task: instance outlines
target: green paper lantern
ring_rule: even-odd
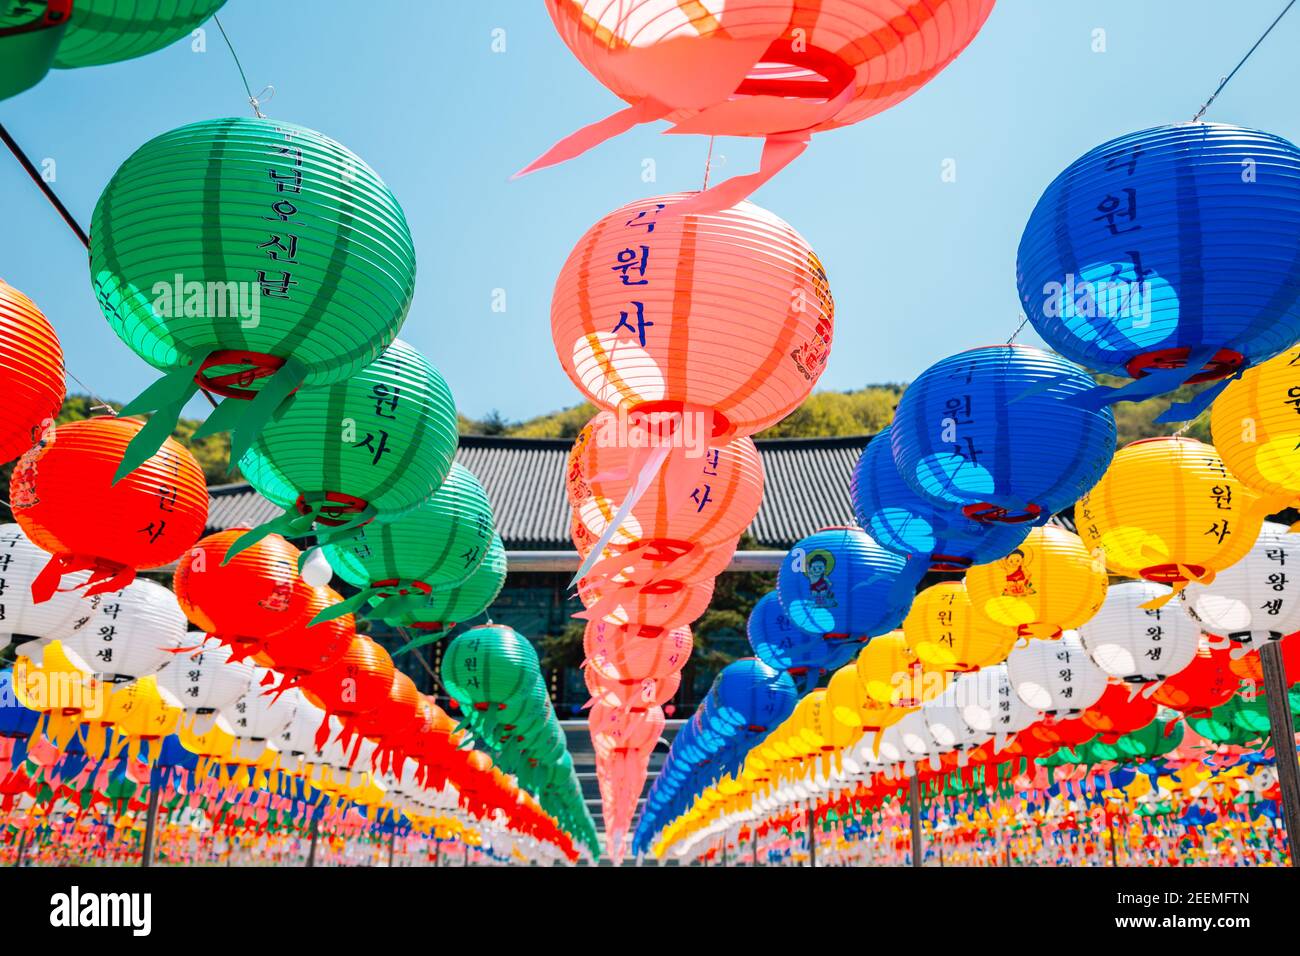
[[[48,3],[43,0],[0,0],[0,100],[13,96],[33,86],[41,80],[53,65],[56,52],[66,32],[68,20],[61,7],[67,4]]]
[[[1180,745],[1184,738],[1184,725],[1180,719],[1162,720],[1156,719],[1141,729],[1120,737],[1115,745],[1121,755],[1119,759],[1149,759],[1170,753]]]
[[[472,710],[487,713],[505,709],[513,699],[528,694],[541,679],[539,662],[536,652],[528,640],[506,625],[480,625],[468,630],[448,644],[444,653],[441,671],[442,679],[448,691],[467,714]]]
[[[461,464],[453,463],[440,487],[414,508],[384,522],[367,525],[342,541],[321,548],[335,573],[360,591],[355,595],[322,611],[316,620],[324,620],[350,613],[365,613],[369,608],[376,617],[395,616],[423,604],[429,596],[461,587],[484,562],[492,542],[492,510],[485,491],[472,473]]]
[[[313,388],[347,380],[362,371],[395,336],[409,308],[415,280],[415,249],[400,205],[375,172],[344,146],[309,128],[258,118],[228,118],[200,122],[165,133],[144,144],[122,164],[100,197],[92,219],[90,251],[92,286],[111,327],[135,353],[167,375],[125,406],[121,414],[156,413],[129,448],[122,475],[153,453],[174,427],[183,405],[200,389],[224,400],[195,435],[231,430],[232,461],[240,458],[258,432],[285,403],[291,408]]]
[[[57,68],[75,68],[119,62],[153,53],[190,34],[223,6],[225,0],[75,0],[71,20],[54,61]]]
[[[454,404],[444,379],[416,349],[396,339],[374,362],[345,382],[301,392],[286,409],[260,431],[251,449],[238,461],[242,474],[259,493],[286,510],[284,514],[240,538],[232,554],[272,532],[293,538],[315,533],[323,543],[354,532],[372,520],[390,521],[425,502],[451,477],[458,438]],[[455,481],[456,501],[472,509],[469,533],[484,550],[491,530],[491,513],[478,481],[461,469],[468,478]],[[370,548],[378,557],[381,531],[368,529]],[[420,546],[433,554],[441,547],[440,538],[426,537]],[[434,535],[440,511],[433,510],[423,528]],[[346,578],[356,584],[370,583],[359,570]],[[479,527],[486,507],[486,529]]]
[[[411,627],[428,633],[401,649],[405,651],[432,642],[460,623],[472,620],[487,610],[496,599],[504,585],[507,574],[507,561],[505,549],[499,535],[494,532],[482,562],[463,583],[451,590],[431,592],[421,605],[399,616],[386,619],[389,625]]]

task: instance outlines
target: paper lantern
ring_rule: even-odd
[[[973,670],[1003,661],[1015,643],[1018,635],[1017,628],[1008,624],[997,624],[973,608],[964,581],[949,581],[935,584],[917,594],[903,623],[903,634],[908,646],[924,665],[933,669],[957,672]]]
[[[322,543],[377,518],[389,520],[426,502],[452,474],[457,438],[455,407],[443,378],[418,351],[397,339],[373,362],[346,381],[302,392],[277,418],[260,429],[249,451],[239,461],[240,472],[258,492],[286,511],[258,527],[247,542],[273,531],[292,538],[312,533],[313,522],[321,526],[314,532]],[[440,504],[460,501],[451,488]]]
[[[295,691],[278,695],[267,695],[260,688],[267,673],[264,668],[255,668],[253,689],[223,709],[223,714],[236,738],[254,741],[274,742],[288,733],[295,720],[300,703],[304,700],[300,692]]]
[[[706,611],[713,595],[713,584],[711,580],[693,584],[684,584],[678,581],[661,581],[639,586],[634,584],[616,585],[584,578],[579,584],[578,593],[586,609],[574,616],[580,619],[605,622],[615,625],[637,624],[663,628],[672,628],[691,623]]]
[[[640,0],[612,5],[602,0],[548,0],[547,7],[563,41],[590,73],[630,106],[565,138],[522,171],[526,173],[570,159],[636,125],[663,119],[673,124],[668,133],[766,137],[760,171],[729,180],[703,196],[696,211],[712,210],[745,197],[804,150],[812,133],[856,123],[894,105],[925,85],[972,41],[992,9],[993,0],[942,0],[904,7],[885,0],[793,0],[744,2],[713,0],[685,5],[664,0]]]
[[[830,528],[799,540],[783,560],[778,576],[778,593],[783,607],[795,626],[806,632],[859,640],[888,632],[900,624],[911,601],[915,586],[926,571],[923,563],[908,560],[880,547],[864,531],[854,528]]]
[[[1015,691],[1026,705],[1052,716],[1063,717],[1077,716],[1097,702],[1106,688],[1106,674],[1091,660],[1076,631],[1066,631],[1056,640],[1031,639],[1024,646],[1014,649],[1007,659],[1008,676]]]
[[[1029,529],[1029,525],[975,521],[953,505],[941,506],[917,493],[902,479],[894,462],[889,426],[874,436],[862,453],[851,477],[850,490],[856,520],[880,545],[897,553],[926,559],[933,570],[958,571],[1002,557],[1022,542]]]
[[[139,577],[120,591],[96,595],[88,601],[92,608],[90,620],[73,634],[64,639],[65,647],[74,651],[104,679],[118,682],[152,675],[169,662],[186,641],[186,620],[173,593],[162,585]]]
[[[1021,302],[1034,328],[1053,349],[1090,369],[1140,379],[1122,390],[1107,390],[1106,401],[1137,400],[1170,391],[1185,383],[1218,379],[1275,356],[1300,339],[1300,282],[1289,262],[1300,235],[1300,148],[1279,136],[1238,126],[1197,122],[1161,126],[1115,138],[1084,154],[1054,180],[1036,205],[1020,242],[1017,266]],[[1191,417],[1215,397],[1212,389],[1183,411],[1163,419]]]
[[[1176,606],[1147,607],[1159,603],[1169,592],[1168,588],[1147,581],[1125,581],[1110,586],[1101,607],[1093,617],[1078,627],[1079,636],[1093,661],[1108,675],[1128,683],[1147,683],[1161,680],[1180,671],[1189,664],[1197,652],[1200,629]]]
[[[956,681],[941,694],[921,708],[920,715],[934,740],[942,747],[960,751],[972,750],[988,740],[991,729],[972,727],[965,718],[961,699],[958,694],[962,684]]]
[[[973,568],[966,574],[966,586],[972,608],[998,625],[1015,627],[1021,636],[1054,637],[1064,629],[1076,628],[1094,615],[1104,600],[1108,580],[1103,562],[1086,548],[1080,537],[1059,527],[1049,525],[1033,529],[1021,545],[999,561]]]
[[[1003,735],[1011,735],[1025,729],[1042,717],[1042,712],[1025,703],[1012,685],[1006,664],[994,664],[972,673],[959,675],[954,682],[958,689],[956,693],[963,719],[974,730]]]
[[[350,614],[313,625],[309,623],[323,610],[341,601],[341,596],[330,587],[310,588],[304,614],[289,627],[263,636],[258,657],[258,662],[274,667],[283,677],[277,689],[282,690],[298,685],[307,675],[332,667],[346,655],[356,635],[355,620]]]
[[[736,550],[736,540],[708,548],[683,540],[643,539],[625,545],[607,544],[584,577],[617,585],[632,584],[642,586],[664,582],[678,582],[684,585],[711,581],[729,567]],[[575,515],[572,530],[575,547],[585,560],[594,548],[596,536],[589,533],[585,525]]]
[[[0,47],[6,55],[0,65],[0,100],[17,94],[33,86],[43,78],[52,66],[57,49],[65,34],[73,0],[36,0],[36,2],[9,4],[0,12]]]
[[[736,539],[752,522],[762,497],[763,465],[752,440],[740,437],[720,446],[706,447],[702,434],[692,452],[659,473],[622,522],[612,543],[624,547],[632,543],[663,538],[708,547]],[[582,429],[570,452],[566,472],[566,488],[571,506],[593,535],[600,537],[630,492],[637,476],[632,469],[638,451],[654,432],[625,422],[620,433],[620,417],[608,411],[599,413]]]
[[[682,626],[670,629],[642,626],[615,626],[602,622],[588,622],[584,632],[584,647],[587,667],[626,687],[640,686],[644,681],[662,679],[682,670],[690,656],[694,644],[690,627]]]
[[[907,646],[903,633],[899,631],[873,638],[857,655],[855,666],[864,701],[896,708],[916,708],[944,691],[951,679],[952,673],[927,669]]]
[[[392,340],[409,307],[414,287],[414,250],[400,205],[376,174],[356,155],[319,132],[257,117],[201,121],[163,134],[140,147],[118,170],[99,199],[92,220],[90,250],[92,286],[111,327],[134,352],[166,375],[123,409],[123,414],[156,411],[122,465],[123,474],[145,459],[170,432],[183,405],[200,387],[215,397],[250,400],[224,403],[196,434],[232,429],[231,458],[236,461],[295,389],[341,382],[359,373]],[[391,392],[373,397],[370,412],[357,421],[373,418],[375,404],[400,398]],[[395,434],[407,427],[399,400]],[[336,418],[329,423],[335,439],[345,424]],[[393,448],[392,459],[408,450]]]
[[[93,615],[91,606],[79,596],[74,587],[88,581],[89,574],[83,571],[68,576],[67,580],[75,589],[55,592],[48,600],[37,604],[33,599],[31,586],[49,562],[49,553],[30,542],[18,524],[0,524],[0,578],[4,583],[0,591],[0,633],[4,634],[6,642],[9,634],[39,639],[50,639],[67,637],[87,624]]]
[[[776,591],[764,595],[755,605],[747,622],[747,636],[754,655],[775,669],[801,674],[810,670],[815,673],[826,668],[841,646],[848,644],[856,646],[859,642],[848,636],[840,638],[822,633],[811,633],[796,626],[785,610]]]
[[[280,696],[292,710],[292,717],[280,734],[276,735],[274,742],[281,755],[283,769],[292,772],[299,770],[298,759],[315,751],[314,737],[317,729],[325,718],[324,712],[306,699],[300,690],[294,688]]]
[[[1100,478],[1115,447],[1115,422],[1109,410],[1086,409],[1070,401],[1095,386],[1084,370],[1057,356],[1028,346],[1010,344],[970,349],[939,361],[917,377],[901,398],[891,426],[890,441],[898,473],[915,493],[939,506],[959,509],[968,517],[981,522],[1044,523],[1051,514],[1071,504]],[[1062,453],[1043,453],[1050,448]]]
[[[753,433],[784,417],[807,397],[824,368],[832,344],[833,306],[824,270],[808,244],[780,218],[750,203],[709,215],[660,217],[660,211],[684,200],[682,195],[637,200],[605,216],[579,241],[559,274],[552,303],[552,331],[559,360],[576,386],[599,407],[634,416],[645,426],[653,413],[679,416],[682,443],[687,429],[713,447]],[[669,426],[658,425],[661,437]]]
[[[412,509],[388,521],[364,527],[338,543],[324,546],[325,554],[339,576],[360,591],[324,614],[333,615],[355,612],[365,614],[373,602],[376,617],[397,616],[421,606],[432,593],[448,591],[464,583],[485,559],[492,537],[492,510],[485,491],[472,473],[457,462],[439,489]]]
[[[711,717],[723,726],[729,726],[734,732],[764,733],[789,716],[798,701],[798,694],[788,674],[775,670],[756,658],[741,658],[723,668],[710,689],[709,702]]]
[[[341,739],[350,742],[356,731],[357,723],[361,716],[375,710],[386,699],[393,682],[394,668],[391,657],[383,647],[364,635],[356,635],[342,657],[330,665],[307,675],[300,685],[326,712],[342,721]],[[323,744],[330,728],[324,722],[318,731],[317,744]],[[358,752],[354,743],[351,755],[355,758]]]
[[[1155,719],[1158,706],[1146,697],[1134,693],[1132,688],[1116,684],[1108,686],[1096,703],[1087,709],[1079,719],[1083,724],[1109,740],[1125,734],[1141,730]]]
[[[442,676],[449,693],[464,707],[482,711],[506,709],[513,697],[532,688],[541,678],[536,652],[529,641],[505,625],[483,625],[465,631],[448,644],[443,654]]]
[[[34,303],[20,292],[0,279],[0,373],[6,383],[6,406],[0,425],[0,462],[12,461],[33,447],[47,431],[52,430],[65,396],[62,349],[52,327]]]
[[[1233,565],[1251,549],[1270,504],[1257,493],[1230,475],[1213,447],[1186,437],[1163,437],[1134,441],[1117,452],[1103,479],[1077,503],[1076,524],[1087,547],[1100,549],[1111,572],[1172,585],[1176,593],[1190,581],[1209,582],[1218,571]]]
[[[485,612],[499,596],[507,575],[507,558],[500,536],[494,531],[484,553],[483,559],[467,579],[452,589],[443,591],[431,591],[419,606],[402,610],[390,623],[436,633],[448,631],[458,623],[472,620]]]
[[[86,595],[119,590],[132,580],[137,569],[160,567],[178,558],[200,537],[207,519],[208,498],[203,472],[190,452],[170,437],[128,478],[113,484],[113,474],[129,442],[141,431],[141,423],[132,419],[98,417],[59,425],[49,440],[27,452],[15,467],[10,486],[10,500],[16,520],[31,541],[54,556],[32,585],[32,593],[37,602],[50,598],[63,575],[82,570],[91,571]]]
[[[180,608],[195,627],[234,649],[233,660],[240,660],[259,651],[268,638],[304,622],[313,590],[298,576],[297,563],[301,552],[279,535],[269,535],[227,561],[228,551],[247,529],[241,526],[202,537],[179,562],[172,583]]]
[[[205,733],[215,722],[220,712],[251,691],[256,673],[252,662],[232,660],[233,649],[223,644],[204,648],[192,654],[179,654],[158,672],[156,679],[159,687],[180,701],[185,710],[192,718],[191,727],[197,733]]]
[[[1294,403],[1300,395],[1300,347],[1291,347],[1273,358],[1245,370],[1238,379],[1230,382],[1211,407],[1210,423],[1215,448],[1232,474],[1252,489],[1279,499],[1278,507],[1294,502],[1300,495],[1300,420]]]
[[[1241,559],[1218,573],[1210,584],[1190,584],[1182,596],[1187,613],[1207,632],[1229,638],[1240,645],[1255,647],[1264,642],[1281,640],[1286,635],[1300,630],[1300,578],[1294,571],[1300,563],[1300,540],[1287,526],[1265,521],[1253,546]]]
[[[75,0],[65,37],[59,46],[54,63],[57,68],[76,68],[124,61],[158,51],[189,34],[222,7],[226,0]]]
[[[1225,647],[1213,647],[1204,638],[1198,643],[1197,651],[1188,665],[1159,684],[1151,696],[1155,703],[1186,713],[1206,712],[1230,699],[1238,691],[1241,681],[1229,668],[1229,650]]]

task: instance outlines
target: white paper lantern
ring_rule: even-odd
[[[1094,617],[1079,628],[1079,635],[1092,660],[1108,675],[1130,683],[1146,683],[1162,680],[1183,670],[1195,658],[1201,629],[1177,604],[1170,602],[1159,608],[1144,610],[1141,605],[1169,596],[1171,588],[1152,582],[1134,580],[1112,585],[1108,590],[1102,606]]]
[[[1101,698],[1107,684],[1107,674],[1091,660],[1076,631],[1067,630],[1056,640],[1031,639],[1025,646],[1013,649],[1006,662],[1012,686],[1025,704],[1046,714],[1062,717],[1077,716]]]
[[[1001,663],[970,673],[958,675],[954,681],[955,695],[961,706],[963,718],[972,729],[1003,736],[1014,734],[1025,729],[1043,717],[1042,712],[1026,704],[1015,691],[1011,683],[1006,663]]]
[[[890,728],[896,731],[898,741],[902,744],[904,760],[918,761],[929,760],[933,763],[939,756],[952,750],[952,746],[943,744],[934,737],[921,710],[917,710],[908,714]]]
[[[296,688],[283,694],[266,694],[261,683],[262,677],[270,672],[266,668],[255,667],[252,689],[230,705],[223,708],[223,713],[235,736],[240,739],[274,741],[287,731],[295,718],[299,700],[303,699],[301,693]]]
[[[955,681],[937,697],[923,705],[920,711],[932,738],[942,747],[962,751],[972,749],[979,746],[989,739],[991,733],[973,727],[966,721],[957,694],[958,686]]]
[[[250,661],[230,662],[233,647],[227,645],[210,644],[194,654],[178,654],[159,671],[157,677],[158,684],[173,694],[193,718],[192,725],[195,733],[206,733],[216,723],[221,711],[249,692],[253,684],[255,667]]]
[[[1300,536],[1290,533],[1286,525],[1265,521],[1253,547],[1241,560],[1218,573],[1210,584],[1189,584],[1182,596],[1186,612],[1208,632],[1254,648],[1300,630]]]
[[[316,753],[315,738],[317,731],[325,719],[325,711],[309,701],[297,687],[284,692],[282,696],[289,699],[293,710],[293,716],[285,727],[275,738],[275,743],[282,756],[282,762],[289,758],[302,758]]]
[[[32,602],[31,584],[50,561],[50,554],[31,543],[16,523],[0,524],[0,641],[0,648],[9,645],[12,635],[49,640],[66,638],[90,618],[90,609],[80,590],[56,591],[49,600],[38,604]],[[86,583],[90,577],[87,570],[64,576],[62,587],[67,588]]]
[[[144,578],[137,578],[120,591],[96,595],[82,602],[92,610],[88,621],[63,641],[64,647],[73,649],[99,674],[115,682],[119,682],[155,674],[174,657],[174,650],[187,644],[187,621],[172,592],[164,586]]]

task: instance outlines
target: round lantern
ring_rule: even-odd
[[[479,711],[504,711],[521,695],[532,689],[540,679],[539,663],[536,652],[529,641],[505,625],[482,625],[465,631],[448,644],[443,654],[442,677],[450,695],[465,708],[471,707]]]
[[[299,769],[297,760],[315,751],[314,735],[325,717],[324,712],[309,701],[298,688],[293,688],[281,696],[292,710],[292,718],[273,741],[281,755],[282,768],[292,772]]]
[[[1203,638],[1198,645],[1196,653],[1189,664],[1163,681],[1151,696],[1155,703],[1186,713],[1205,713],[1232,698],[1240,686],[1241,680],[1230,668],[1230,655],[1227,647],[1215,647]]]
[[[271,666],[283,677],[277,688],[283,690],[297,685],[309,674],[326,669],[338,663],[349,650],[356,635],[355,621],[352,615],[341,616],[316,625],[310,623],[317,614],[342,600],[341,596],[330,587],[310,588],[304,613],[290,627],[262,636],[258,661]]]
[[[186,641],[186,620],[172,591],[150,580],[138,578],[120,591],[96,595],[88,601],[93,607],[90,620],[74,634],[64,639],[65,646],[74,651],[103,678],[118,683],[151,675],[167,664]]]
[[[1055,717],[1076,717],[1097,702],[1107,687],[1107,676],[1090,658],[1076,631],[1066,631],[1056,640],[1031,639],[1024,646],[1014,649],[1007,659],[1008,676],[1015,691],[1026,705]]]
[[[765,733],[789,716],[798,701],[798,694],[788,674],[775,670],[756,658],[741,658],[722,669],[710,690],[708,699],[711,719],[721,728],[730,728],[731,732]]]
[[[776,669],[798,674],[825,669],[842,643],[857,643],[805,631],[796,626],[785,610],[776,591],[772,591],[762,597],[754,606],[747,623],[747,636],[754,656]]]
[[[1215,447],[1234,476],[1257,492],[1279,498],[1278,507],[1294,502],[1300,495],[1300,422],[1295,403],[1300,394],[1300,347],[1291,347],[1268,361],[1245,370],[1238,380],[1232,381],[1212,405],[1210,423]]]
[[[658,581],[643,585],[629,584],[619,585],[587,578],[580,580],[578,594],[586,609],[575,616],[584,620],[605,622],[615,625],[637,624],[655,627],[672,628],[693,622],[706,611],[712,598],[714,586],[712,580],[691,584],[670,580]]]
[[[1120,683],[1108,686],[1099,699],[1081,715],[1080,722],[1109,740],[1128,733],[1139,731],[1155,719],[1157,712],[1157,704]]]
[[[291,537],[313,533],[323,542],[379,517],[382,522],[426,502],[456,470],[452,463],[458,439],[455,408],[445,381],[419,351],[396,339],[375,361],[345,381],[300,393],[288,408],[260,429],[248,452],[239,461],[240,471],[257,491],[286,511],[242,540],[241,547],[272,531]],[[445,506],[460,502],[465,475],[438,504]]]
[[[1054,637],[1064,629],[1076,628],[1095,614],[1105,598],[1108,580],[1103,562],[1086,548],[1079,536],[1053,524],[1033,529],[1020,546],[998,561],[971,569],[966,576],[966,587],[972,607],[993,623],[1016,628],[1020,636]]]
[[[1121,136],[1092,149],[1061,173],[1040,198],[1023,233],[1018,254],[1018,284],[1025,314],[1051,348],[1091,369],[1140,380],[1110,395],[1109,400],[1135,400],[1170,391],[1185,383],[1221,378],[1279,354],[1300,339],[1299,281],[1290,263],[1300,236],[1300,148],[1279,136],[1238,126],[1197,122],[1161,126]],[[1194,415],[1214,397],[1211,390],[1186,410]]]
[[[1077,503],[1076,520],[1080,535],[1090,549],[1100,548],[1111,572],[1172,585],[1177,593],[1190,581],[1210,582],[1217,572],[1237,562],[1251,549],[1270,506],[1261,496],[1230,475],[1214,448],[1186,437],[1164,437],[1134,441],[1117,452],[1103,479]]]
[[[57,49],[65,34],[73,0],[30,0],[0,7],[0,47],[5,53],[4,61],[0,63],[0,100],[17,94],[35,85],[47,74],[53,63]]]
[[[82,600],[75,590],[57,591],[46,602],[34,603],[31,586],[49,562],[49,553],[31,543],[18,524],[2,524],[0,528],[0,575],[5,585],[0,591],[0,632],[8,641],[8,634],[46,640],[67,637],[87,624],[93,615],[88,602]],[[75,585],[83,584],[89,577],[88,572],[78,572],[67,579]]]
[[[7,400],[3,419],[0,423],[0,462],[11,461],[33,447],[47,431],[52,430],[65,396],[62,349],[52,327],[34,303],[20,292],[0,279],[0,373],[6,383]]]
[[[637,124],[668,119],[673,133],[767,137],[759,172],[731,179],[702,196],[695,211],[711,210],[745,197],[803,151],[812,133],[856,123],[897,104],[933,78],[973,40],[992,8],[994,0],[942,0],[904,8],[886,0],[788,0],[776,3],[740,3],[715,0],[684,5],[648,0],[611,4],[602,0],[548,0],[547,8],[564,43],[594,77],[628,104],[627,108],[571,134],[523,170],[521,175],[574,157]]]
[[[173,696],[193,718],[191,729],[197,733],[204,733],[215,723],[220,711],[251,691],[255,676],[254,664],[246,661],[240,662],[232,660],[232,649],[224,644],[204,648],[193,654],[178,654],[158,672],[156,679],[159,687]]]
[[[1300,537],[1281,524],[1264,522],[1254,544],[1245,556],[1217,574],[1211,583],[1191,584],[1182,595],[1186,611],[1205,631],[1228,638],[1244,646],[1257,646],[1263,642],[1280,640],[1287,635],[1300,630],[1300,577],[1295,570],[1300,563]]]
[[[970,750],[983,744],[991,735],[991,728],[977,728],[968,723],[959,693],[961,682],[957,680],[941,694],[921,708],[920,714],[933,739],[943,747],[961,751]]]
[[[170,432],[183,405],[200,387],[214,397],[251,400],[223,404],[196,435],[232,428],[231,459],[236,461],[296,388],[340,382],[360,372],[392,340],[409,307],[414,287],[414,250],[400,205],[372,169],[343,146],[313,130],[260,117],[206,120],[162,134],[140,147],[118,170],[96,204],[90,235],[91,282],[109,324],[134,352],[167,375],[124,408],[123,414],[157,411],[121,466],[124,475],[150,455]],[[368,414],[358,406],[358,423],[375,418],[375,406],[397,400],[395,434],[409,427],[398,395],[375,393]],[[350,447],[349,460],[375,455],[382,437],[375,431],[372,451]],[[342,410],[329,424],[334,440],[345,426]],[[393,446],[389,459],[402,458],[410,448]],[[316,486],[301,489],[317,493],[340,490]]]
[[[861,640],[885,633],[899,625],[906,613],[916,585],[926,570],[923,562],[911,561],[880,547],[864,531],[854,528],[829,528],[800,540],[787,554],[778,573],[778,593],[783,607],[795,626],[806,632],[835,638]]]
[[[56,68],[75,68],[119,62],[153,53],[190,34],[220,8],[226,0],[73,0],[71,18],[54,60]]]
[[[899,554],[914,555],[927,560],[932,570],[957,571],[1002,557],[1022,542],[1029,529],[1027,524],[976,521],[954,505],[939,505],[915,492],[901,477],[894,461],[889,426],[874,436],[863,451],[851,477],[850,490],[856,520],[880,545]]]
[[[507,575],[507,558],[500,536],[493,532],[480,563],[464,581],[451,590],[431,591],[418,606],[401,608],[399,614],[387,619],[390,623],[434,633],[447,632],[458,623],[472,620],[487,611],[500,593]]]
[[[264,668],[255,668],[253,688],[230,705],[225,706],[222,712],[233,733],[237,739],[263,744],[277,741],[289,731],[295,720],[298,708],[304,699],[296,689],[290,693],[271,695],[264,693],[261,687],[268,675]],[[252,756],[250,752],[245,752],[244,756]]]
[[[359,718],[378,708],[387,698],[393,682],[394,668],[391,657],[383,647],[364,635],[356,635],[343,656],[330,665],[307,675],[300,685],[326,712],[342,721],[341,739],[348,741],[354,736]],[[328,723],[322,723],[317,736],[318,745],[323,744],[329,731]]]
[[[902,632],[897,631],[874,638],[858,654],[855,664],[864,701],[901,709],[916,708],[944,691],[951,679],[952,673],[927,669],[908,647]]]
[[[890,441],[898,473],[916,494],[938,506],[957,509],[978,522],[1044,523],[1053,513],[1071,504],[1100,478],[1113,452],[1116,430],[1111,411],[1087,409],[1070,400],[1095,387],[1088,373],[1058,356],[1027,346],[1007,344],[973,349],[945,358],[920,374],[901,397],[891,426]]]
[[[211,534],[198,541],[180,560],[172,582],[181,610],[194,626],[234,649],[233,660],[241,660],[261,649],[266,639],[303,622],[313,590],[298,575],[299,550],[279,535],[270,535],[226,561],[229,550],[247,529],[240,527]]]
[[[448,591],[464,583],[485,559],[492,537],[492,510],[485,491],[471,472],[455,462],[442,485],[414,508],[386,522],[367,525],[337,544],[325,545],[325,555],[339,576],[358,589],[358,593],[324,613],[329,616],[355,612],[365,613],[373,602],[375,617],[397,616],[423,605],[431,593]]]
[[[44,443],[26,453],[13,470],[9,498],[17,522],[33,543],[53,555],[45,570],[32,582],[32,595],[38,603],[51,597],[64,574],[82,570],[91,571],[86,595],[119,590],[132,580],[137,569],[160,567],[180,557],[200,537],[207,519],[208,499],[204,475],[193,455],[170,436],[129,477],[113,484],[113,474],[131,440],[142,430],[141,422],[131,419],[100,417],[62,424]]]
[[[751,524],[762,498],[763,464],[751,439],[742,437],[720,446],[707,447],[708,435],[682,436],[695,442],[692,456],[684,456],[658,474],[622,522],[611,543],[623,547],[635,542],[658,543],[657,539],[709,547],[733,540]],[[643,427],[607,411],[598,413],[581,431],[571,450],[566,471],[566,490],[574,512],[595,537],[601,536],[632,489],[637,476],[632,467],[639,448],[645,447],[656,432],[654,426]],[[687,417],[681,427],[688,428],[695,420]]]
[[[1018,630],[1009,624],[996,624],[972,607],[965,583],[960,580],[936,583],[917,594],[903,623],[903,633],[908,646],[924,665],[936,670],[960,672],[973,670],[1003,661],[1017,640]]]
[[[1198,648],[1199,630],[1178,607],[1164,606],[1160,600],[1170,592],[1166,587],[1148,581],[1127,581],[1109,586],[1104,602],[1096,614],[1078,628],[1079,636],[1092,659],[1107,675],[1129,683],[1147,683],[1161,680],[1180,671],[1190,663]]]
[[[776,422],[804,401],[824,368],[832,342],[833,304],[822,265],[805,241],[780,218],[750,203],[703,216],[660,216],[662,210],[684,200],[682,194],[635,201],[605,216],[578,242],[557,279],[552,305],[552,333],[561,363],[577,387],[599,407],[644,418],[654,412],[691,418],[693,431],[713,448]]]
[[[684,626],[668,629],[644,626],[616,626],[597,621],[587,623],[584,635],[584,649],[587,667],[627,688],[642,686],[643,681],[663,679],[681,671],[689,659],[693,646],[693,638],[689,627]]]
[[[585,575],[593,579],[603,579],[614,584],[631,584],[643,585],[669,581],[691,584],[712,580],[728,568],[736,550],[736,540],[706,548],[689,541],[674,539],[640,539],[624,545],[607,544]],[[575,547],[585,560],[594,548],[597,536],[591,534],[575,513],[571,529]]]
[[[973,673],[959,675],[953,683],[957,687],[956,696],[964,721],[974,730],[1003,735],[1016,734],[1042,718],[1042,712],[1024,702],[1013,687],[1006,664],[994,664]]]

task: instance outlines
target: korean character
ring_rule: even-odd
[[[1267,576],[1267,582],[1274,591],[1284,591],[1287,583],[1287,578],[1284,572],[1276,572]]]
[[[285,299],[289,299],[289,287],[300,283],[291,279],[291,273],[284,271],[280,271],[277,278],[270,278],[274,273],[262,270],[257,270],[258,281],[263,296]]]
[[[269,234],[268,240],[257,245],[258,249],[264,250],[270,259],[291,264],[297,264],[296,254],[298,241],[298,236],[286,233],[282,234]]]
[[[371,390],[375,401],[375,411],[378,416],[390,419],[396,419],[395,411],[398,406],[401,388],[393,387],[385,383],[381,383],[373,386]],[[385,406],[394,414],[389,414],[384,411]]]
[[[372,464],[378,464],[382,457],[388,450],[387,446],[388,438],[388,432],[380,429],[378,446],[376,449],[375,442],[376,438],[374,433],[368,433],[365,439],[357,443],[355,447],[363,447],[370,451],[372,455]]]
[[[1216,521],[1212,525],[1204,534],[1216,536],[1217,541],[1221,544],[1225,537],[1231,534],[1228,521],[1225,519],[1220,522]]]
[[[638,227],[645,228],[647,233],[653,233],[656,224],[654,220],[660,210],[664,209],[666,204],[660,203],[655,205],[654,210],[643,210],[631,219],[625,222],[625,227],[634,228]]]
[[[268,176],[276,186],[278,193],[301,193],[302,183],[302,171],[298,167],[286,174],[282,174],[274,169],[268,169]]]
[[[611,271],[622,273],[620,277],[623,285],[647,285],[649,280],[644,278],[648,261],[649,249],[648,245],[640,245],[639,250],[629,247],[617,253],[617,265],[611,266]]]
[[[1136,224],[1137,210],[1136,190],[1131,187],[1125,187],[1120,191],[1123,197],[1108,193],[1095,208],[1102,214],[1093,218],[1093,221],[1106,221],[1108,230],[1113,236],[1141,229],[1140,224]],[[1131,224],[1130,228],[1120,228],[1120,219]]]
[[[1138,160],[1144,153],[1140,145],[1131,145],[1105,153],[1103,157],[1106,161],[1103,168],[1107,171],[1116,171],[1120,169],[1126,170],[1126,175],[1131,176],[1135,171]]]
[[[629,304],[635,308],[636,324],[635,330],[629,320],[629,311],[620,311],[620,319],[612,331],[616,333],[621,329],[626,329],[637,334],[641,347],[646,346],[646,328],[651,327],[656,323],[646,321],[644,313],[644,302],[634,301]]]
[[[1222,510],[1231,510],[1232,502],[1232,491],[1230,486],[1224,485],[1216,485],[1211,488],[1211,497],[1215,500],[1217,509]]]
[[[711,486],[706,483],[702,485],[703,492],[699,486],[691,493],[691,499],[697,503],[697,513],[701,513],[705,506],[713,500],[711,496]]]

